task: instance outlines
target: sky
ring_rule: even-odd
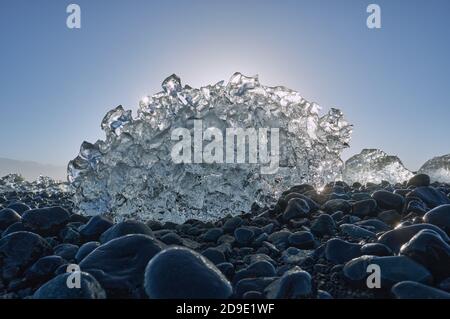
[[[339,107],[354,127],[350,148],[343,153],[344,159],[366,148],[379,148],[390,154],[399,156],[408,169],[417,170],[427,159],[450,152],[450,21],[450,1],[444,0],[340,0],[226,0],[117,1],[91,0],[0,0],[0,157],[34,161],[48,164],[63,165],[76,156],[83,139],[92,142],[104,137],[99,125],[106,112],[120,104],[135,111],[142,96],[160,91],[162,81],[173,73],[179,75],[184,83],[196,87],[228,79],[236,71],[249,75],[257,74],[264,85],[283,85],[299,92],[308,100],[317,102],[325,111],[332,107]],[[367,7],[372,2],[381,7],[381,29],[370,29],[366,27]],[[81,29],[68,29],[66,8],[72,2],[81,7]]]

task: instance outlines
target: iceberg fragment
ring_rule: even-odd
[[[125,111],[121,105],[109,112],[101,122],[107,137],[94,143],[84,142],[77,157],[68,164],[68,179],[74,190],[74,201],[79,211],[91,215],[109,213],[119,220],[130,218],[143,220],[152,219],[164,221],[182,222],[190,218],[209,220],[228,214],[236,215],[250,210],[254,202],[260,206],[266,206],[281,192],[294,184],[307,183],[320,186],[339,177],[343,164],[340,155],[350,140],[352,126],[346,122],[341,111],[333,108],[323,116],[319,115],[320,108],[316,103],[308,102],[297,92],[281,86],[269,87],[260,84],[258,77],[248,77],[236,72],[227,84],[221,82],[199,88],[182,85],[180,78],[174,74],[163,81],[161,92],[142,98],[136,117],[132,117],[131,111]],[[265,164],[252,162],[174,163],[170,155],[176,142],[171,137],[173,130],[181,127],[192,134],[200,119],[203,132],[211,128],[219,129],[224,136],[228,128],[251,130],[277,129],[279,133],[279,168],[274,174],[262,174],[260,168]],[[249,147],[245,152],[245,158],[249,158]],[[199,142],[205,144],[212,142],[204,139]]]
[[[396,156],[389,155],[378,149],[363,149],[360,153],[353,156],[345,162],[345,167],[343,171],[343,180],[350,184],[357,182],[364,184],[369,182],[374,183],[381,183],[382,181],[386,181],[392,184],[399,183],[406,181],[413,176],[413,173],[406,169],[400,159]]]
[[[429,175],[432,182],[437,182],[446,183],[450,184],[450,154],[445,154],[447,155],[439,156],[435,157],[427,161],[423,164],[419,170],[419,173],[423,173]]]

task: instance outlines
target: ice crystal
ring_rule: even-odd
[[[345,167],[343,171],[343,180],[346,182],[351,184],[355,182],[366,183],[370,182],[374,183],[378,183],[385,181],[392,183],[392,184],[399,183],[406,181],[414,175],[407,169],[403,165],[400,159],[396,156],[389,155],[378,149],[363,149],[360,153],[349,158],[345,163]]]
[[[446,183],[450,184],[450,154],[446,154],[448,155],[438,156],[433,158],[424,163],[420,169],[419,168],[419,173],[423,173],[429,175],[432,182],[438,181],[436,182]]]
[[[227,84],[221,82],[199,88],[183,86],[179,77],[173,74],[162,82],[163,91],[143,98],[140,102],[137,116],[133,118],[130,112],[119,106],[107,113],[101,125],[106,134],[106,138],[93,143],[84,142],[77,157],[68,164],[68,178],[75,191],[74,200],[80,212],[91,215],[109,213],[119,220],[132,217],[143,220],[152,219],[165,221],[182,222],[190,218],[209,220],[228,214],[233,215],[249,211],[254,202],[260,206],[266,206],[283,190],[297,183],[309,183],[320,186],[339,177],[343,163],[340,158],[341,151],[348,146],[352,127],[344,119],[340,110],[332,108],[327,114],[319,116],[320,107],[316,103],[308,102],[297,92],[281,86],[269,87],[261,85],[257,77],[248,77],[236,72]],[[176,128],[186,128],[192,133],[195,120],[202,120],[203,130],[214,126],[223,132],[228,128],[275,128],[279,129],[279,169],[275,174],[265,175],[260,172],[261,163],[187,163],[175,164],[170,155],[175,142],[171,138],[171,132]]]

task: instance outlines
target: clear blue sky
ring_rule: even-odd
[[[198,86],[229,78],[236,70],[248,75],[259,74],[262,84],[283,85],[298,91],[306,98],[317,102],[326,109],[340,107],[355,127],[350,149],[345,152],[345,158],[365,148],[380,148],[391,154],[397,154],[410,169],[416,169],[427,159],[450,152],[450,0],[387,1],[344,0],[340,1],[196,0],[146,1],[58,0],[0,0],[0,157],[5,157],[64,165],[76,155],[82,140],[94,141],[103,137],[99,123],[108,110],[120,104],[135,111],[141,95],[159,91],[161,80],[176,72],[186,84]],[[82,12],[82,29],[70,31],[66,26],[66,6],[70,3],[80,4]],[[369,3],[378,3],[382,10],[382,30],[369,30],[366,26],[366,8]]]

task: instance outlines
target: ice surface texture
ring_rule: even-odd
[[[404,167],[400,159],[396,156],[389,155],[378,149],[364,149],[358,154],[353,156],[346,161],[343,173],[343,180],[346,182],[351,184],[357,182],[364,184],[369,182],[374,183],[380,183],[383,181],[387,181],[393,184],[406,181],[413,176],[413,173]]]
[[[299,93],[284,87],[269,87],[261,85],[257,77],[248,77],[236,72],[227,84],[221,82],[196,89],[183,84],[175,74],[169,77],[162,83],[163,91],[142,99],[136,117],[119,106],[107,113],[101,124],[107,138],[93,143],[83,142],[79,155],[68,164],[68,178],[75,191],[74,199],[76,205],[81,212],[91,215],[109,213],[119,220],[131,217],[143,220],[151,219],[178,222],[191,218],[210,220],[229,213],[233,215],[249,211],[254,202],[261,206],[266,205],[283,190],[295,184],[306,182],[320,186],[340,176],[343,163],[339,156],[350,140],[351,126],[344,119],[340,110],[332,108],[327,114],[319,116],[320,107],[316,104],[305,100]],[[278,172],[270,175],[261,174],[260,164],[223,163],[175,164],[170,157],[171,150],[176,141],[171,140],[171,131],[177,127],[188,128],[192,132],[194,119],[202,119],[203,128],[215,127],[223,131],[227,128],[279,128],[280,161]]]
[[[419,173],[423,173],[429,175],[432,182],[437,181],[437,182],[446,183],[450,184],[450,154],[446,154],[448,155],[438,156],[433,158],[424,163],[420,169],[419,168]]]
[[[25,192],[38,193],[45,192],[49,194],[69,193],[70,189],[69,185],[65,182],[57,181],[52,179],[48,177],[40,176],[35,180],[31,182],[25,180],[21,175],[17,174],[10,174],[0,178],[0,194],[4,193],[15,192]]]

